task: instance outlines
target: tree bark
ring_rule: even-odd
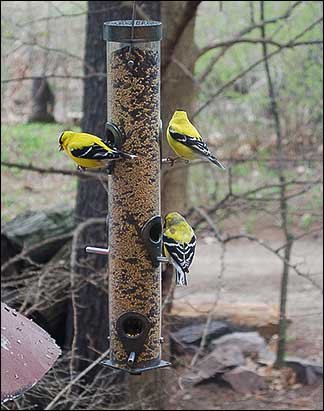
[[[162,99],[162,111],[163,139],[162,150],[163,158],[168,157],[175,157],[175,155],[169,146],[165,137],[168,124],[175,110],[179,109],[187,111],[189,118],[194,110],[195,85],[193,79],[196,49],[194,38],[195,15],[199,2],[193,1],[174,2],[162,1],[161,3],[162,7],[161,11],[163,26],[162,59],[162,87],[161,91]],[[162,172],[162,212],[163,216],[169,212],[174,211],[182,213],[187,209],[187,178],[188,172],[186,168],[173,168],[168,165],[164,165]],[[168,296],[172,284],[172,278],[173,270],[170,265],[163,271],[163,297]],[[171,303],[167,303],[167,311],[171,310]],[[183,28],[180,34],[179,27]]]
[[[162,57],[162,77],[161,98],[163,134],[162,145],[162,157],[174,157],[174,154],[168,145],[166,138],[166,130],[169,122],[175,110],[179,109],[187,111],[189,117],[193,112],[194,107],[195,85],[193,79],[196,49],[194,38],[195,15],[199,2],[193,1],[171,2],[161,1],[161,14],[163,26]],[[166,165],[162,169],[161,177],[162,216],[172,211],[185,212],[187,205],[187,178],[188,172],[186,168],[176,169]],[[163,350],[164,360],[168,360],[170,356],[169,327],[169,315],[172,305],[174,276],[172,265],[167,265],[162,274],[162,300],[164,304],[162,325],[162,334],[164,338]],[[168,389],[173,383],[170,379],[170,373],[164,370],[159,370],[157,376],[161,388],[157,393],[157,400],[160,404],[160,409],[168,409]]]
[[[286,312],[288,293],[289,267],[292,245],[293,247],[293,238],[289,230],[288,213],[288,201],[286,197],[286,179],[284,169],[283,154],[284,154],[282,142],[282,130],[280,120],[279,111],[275,89],[272,78],[268,58],[267,44],[263,42],[262,49],[270,103],[270,111],[274,121],[274,125],[276,136],[277,153],[278,163],[278,178],[281,185],[280,192],[280,204],[281,226],[284,234],[285,242],[283,269],[281,278],[280,297],[280,314],[278,334],[279,337],[277,351],[275,366],[279,368],[284,366],[284,359],[286,347],[286,337],[287,321]],[[260,1],[260,15],[261,21],[265,21],[265,1]],[[261,37],[266,40],[266,29],[264,25],[261,28]]]
[[[53,113],[55,100],[54,95],[46,78],[38,77],[33,80],[32,87],[32,111],[28,119],[28,122],[38,122],[51,123],[56,122]]]
[[[166,67],[162,72],[162,111],[163,133],[163,143],[162,147],[163,157],[175,155],[169,147],[165,137],[168,124],[175,110],[180,109],[187,111],[189,116],[193,111],[194,105],[195,85],[193,79],[196,46],[194,42],[194,34],[195,14],[193,14],[182,34],[175,45],[172,39],[178,32],[174,29],[183,21],[184,15],[187,19],[188,11],[188,3],[194,3],[198,2],[172,2],[162,1],[162,15],[164,39],[162,45],[162,67]],[[187,207],[187,197],[186,193],[187,183],[187,170],[184,168],[176,170],[172,169],[169,165],[165,165],[163,170],[162,187],[162,209],[164,214],[177,209],[180,213],[185,211]],[[175,57],[167,64],[172,52]],[[196,9],[194,4],[191,13],[195,13]]]
[[[85,360],[94,359],[99,355],[95,351],[104,352],[108,347],[108,310],[107,279],[107,257],[102,255],[86,254],[84,246],[89,245],[107,247],[107,228],[103,225],[98,224],[85,228],[79,235],[76,250],[72,250],[76,255],[76,275],[81,276],[84,281],[84,285],[77,293],[74,306],[70,302],[66,327],[66,344],[69,348],[74,343],[76,350],[76,355],[84,360],[76,358],[74,364],[76,370],[83,370],[89,363]],[[120,1],[89,1],[86,34],[85,57],[85,77],[92,72],[106,73],[106,49],[102,34],[104,21],[130,17],[130,11],[128,7],[122,7]],[[85,78],[84,89],[82,130],[103,137],[107,113],[107,95],[106,78],[96,76]],[[75,219],[78,224],[90,218],[107,217],[107,187],[97,179],[92,179],[79,179],[78,184],[75,212]]]

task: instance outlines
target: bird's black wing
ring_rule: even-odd
[[[163,243],[171,257],[174,261],[184,272],[188,272],[189,268],[192,263],[194,257],[196,244],[196,238],[194,235],[189,243],[181,244],[171,238],[164,235],[163,238]]]
[[[169,128],[169,132],[172,138],[173,138],[177,141],[180,142],[188,147],[189,147],[199,154],[206,157],[220,168],[225,170],[225,168],[220,162],[209,150],[206,144],[202,140],[195,138],[179,133],[176,132]]]
[[[188,244],[185,244],[185,254],[186,256],[187,272],[193,261],[195,253],[196,243],[196,236],[194,235]]]
[[[98,144],[94,143],[94,144],[78,149],[70,149],[71,153],[74,157],[87,159],[98,160],[107,160],[114,159],[120,157],[120,153],[118,151],[114,150],[110,152],[108,151],[103,147]]]
[[[206,144],[201,140],[200,139],[191,137],[184,134],[178,133],[174,131],[171,129],[169,129],[169,132],[172,138],[173,138],[177,141],[184,144],[185,145],[200,153],[199,154],[209,157],[207,156],[211,155],[211,154]]]

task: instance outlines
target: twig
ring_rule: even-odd
[[[212,229],[218,241],[223,242],[225,242],[224,241],[219,232],[219,231],[214,223],[212,219],[202,208],[198,207],[194,207],[194,211],[196,211],[209,225]]]
[[[208,330],[214,314],[219,302],[221,290],[222,289],[225,270],[225,260],[226,246],[224,242],[220,240],[221,246],[220,269],[219,274],[217,279],[215,300],[208,314],[208,315],[203,332],[200,344],[199,350],[196,352],[191,361],[191,367],[194,367],[199,357],[203,351],[206,344],[207,337],[208,333]],[[214,232],[217,239],[219,240],[219,234],[217,229],[215,228]]]
[[[293,269],[296,274],[310,282],[312,285],[322,293],[323,293],[323,289],[309,274],[305,273],[298,269],[297,264],[291,264],[287,255],[281,256],[279,253],[281,247],[278,251],[270,246],[268,243],[252,235],[247,234],[243,234],[229,235],[225,237],[221,236],[212,220],[210,218],[207,212],[197,207],[192,211],[196,211],[200,214],[201,218],[195,225],[196,228],[201,222],[206,221],[213,230],[215,234],[216,238],[224,244],[241,239],[245,239],[250,241],[255,242],[267,250],[275,255],[289,268]],[[291,241],[285,245],[287,249],[287,246],[293,242]],[[218,205],[221,203],[224,204],[223,199]]]
[[[101,176],[102,177],[108,178],[108,175],[106,173],[98,171],[84,171],[60,169],[55,168],[51,167],[47,168],[38,167],[31,164],[26,164],[14,163],[5,161],[1,161],[1,165],[10,168],[16,168],[30,171],[34,172],[38,172],[42,174],[59,174],[79,177],[82,178],[93,178]]]
[[[70,267],[71,265],[70,277],[71,293],[71,297],[73,313],[73,337],[71,347],[70,373],[72,379],[75,356],[75,353],[77,341],[78,328],[77,309],[77,298],[75,290],[75,277],[77,262],[77,256],[78,244],[79,238],[82,232],[88,227],[97,224],[102,224],[106,222],[106,219],[102,217],[103,218],[91,218],[79,224],[73,233],[73,237],[71,251],[71,260]]]
[[[62,75],[54,73],[48,74],[41,77],[44,79],[48,79],[53,78],[75,80],[84,80],[88,78],[98,77],[100,78],[104,78],[106,77],[106,73],[102,73],[98,72],[96,73],[86,74],[81,76],[73,75]],[[39,78],[39,76],[23,76],[25,77],[20,77],[1,80],[1,83],[4,84],[15,82],[28,81],[33,80]]]
[[[299,235],[294,237],[294,241],[297,241],[305,237],[313,234],[323,230],[323,226],[319,226],[321,227],[318,227],[309,231],[303,233]],[[287,246],[287,243],[284,244],[276,249],[275,250],[275,251],[277,254],[283,249]]]
[[[78,381],[88,373],[98,364],[109,354],[110,349],[108,349],[98,358],[72,380],[71,380],[67,386],[58,393],[55,397],[44,409],[45,410],[51,410],[60,398]]]
[[[269,24],[273,24],[279,21],[288,19],[291,15],[296,7],[297,7],[303,3],[303,1],[297,1],[290,6],[284,14],[280,16],[264,21],[260,23],[255,23],[245,28],[235,35],[233,39],[238,39],[247,34],[258,28],[259,28],[263,25],[265,26]],[[224,56],[231,46],[230,45],[225,47],[213,58],[204,71],[199,77],[199,81],[201,82],[205,80],[207,76],[211,73],[213,68],[218,61]]]
[[[29,256],[32,252],[36,250],[40,247],[50,244],[53,242],[58,241],[63,241],[68,239],[72,237],[73,236],[73,232],[66,234],[49,238],[36,244],[29,248],[25,249],[24,249],[18,254],[11,258],[7,261],[1,265],[1,272],[3,272],[14,264],[21,260],[25,260],[32,264],[33,265],[37,266],[42,267],[42,265],[40,265],[33,261]]]
[[[304,34],[312,29],[323,20],[323,17],[320,17],[308,26],[300,33],[276,50],[268,54],[255,62],[239,73],[220,87],[217,91],[210,96],[206,102],[201,105],[201,107],[196,110],[192,116],[193,119],[199,114],[217,97],[226,89],[234,84],[238,80],[243,77],[249,72],[262,63],[266,60],[267,61],[276,55],[284,49],[288,48],[292,48],[294,46],[294,42],[304,35]],[[264,42],[263,45],[267,45]]]
[[[44,45],[40,44],[35,41],[35,42],[22,41],[21,39],[11,36],[4,36],[4,39],[10,40],[19,41],[21,45],[26,46],[37,47],[48,52],[52,52],[62,54],[67,57],[69,57],[77,60],[85,64],[84,59],[81,57],[69,52],[65,50],[54,48],[48,47]],[[88,66],[89,69],[93,70],[93,66]]]
[[[273,40],[269,38],[268,39],[258,38],[236,38],[222,41],[218,41],[202,48],[198,53],[198,58],[199,58],[211,50],[226,46],[231,46],[241,44],[243,43],[248,44],[266,44],[278,47],[279,48],[285,48],[302,46],[317,45],[323,44],[323,40],[319,39],[315,39],[306,41],[299,42],[295,42],[290,45],[286,43],[281,43],[277,41]]]

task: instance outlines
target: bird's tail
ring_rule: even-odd
[[[220,162],[214,155],[210,154],[209,156],[208,154],[208,159],[221,169],[224,170],[225,170],[225,168]]]
[[[187,273],[183,272],[185,271],[180,271],[176,270],[176,285],[185,286],[189,285],[188,284]]]

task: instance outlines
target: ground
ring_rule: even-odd
[[[221,387],[213,383],[208,383],[200,386],[186,393],[176,396],[172,401],[173,409],[180,410],[323,410],[322,385],[314,387],[302,387],[297,390],[284,391],[273,394],[273,392],[256,395],[243,396],[235,393],[227,387]]]
[[[280,283],[281,263],[279,259],[259,245],[243,240],[228,245],[225,260],[224,286],[219,297],[219,305],[258,304],[266,304],[274,307],[278,306]],[[187,390],[177,390],[172,400],[175,409],[225,410],[284,409],[323,409],[322,385],[310,387],[296,385],[294,389],[268,390],[258,395],[243,396],[235,393],[229,388],[225,386],[221,386],[215,382],[210,382]],[[322,293],[306,280],[291,272],[289,285],[288,316],[291,321],[288,330],[288,341],[287,350],[288,354],[323,362]],[[186,306],[199,311],[204,309],[215,300],[215,296],[218,288],[221,250],[218,243],[209,237],[199,243],[196,260],[192,267],[189,285],[188,289],[177,287],[175,295],[175,304],[181,310]],[[300,267],[306,267],[318,283],[322,284],[323,263],[322,256],[323,243],[321,238],[310,238],[296,243],[293,249],[294,261],[304,263]],[[264,233],[264,237],[273,247],[280,244],[275,232]]]
[[[221,291],[219,302],[228,304],[235,303],[256,303],[278,306],[282,261],[260,245],[244,240],[240,240],[229,245],[226,252],[225,261],[224,285]],[[322,329],[322,308],[323,302],[321,292],[308,281],[291,272],[289,286],[288,309],[288,317],[292,320],[288,332],[289,346],[294,347],[293,353],[306,358],[322,359],[322,344],[323,340]],[[220,253],[220,247],[216,241],[211,244],[205,244],[206,239],[198,248],[195,262],[192,267],[190,279],[190,287],[186,289],[178,287],[175,295],[177,303],[187,303],[198,308],[203,303],[213,302],[219,285]],[[322,257],[323,242],[321,238],[316,239],[300,240],[293,247],[293,262],[301,262],[300,269],[304,268],[306,272],[310,271],[313,279],[322,285],[323,262]],[[298,335],[304,339],[306,335],[309,343],[307,350],[303,350],[303,346],[298,339]],[[275,240],[267,240],[275,248],[281,244]],[[207,237],[208,242],[213,241]]]

